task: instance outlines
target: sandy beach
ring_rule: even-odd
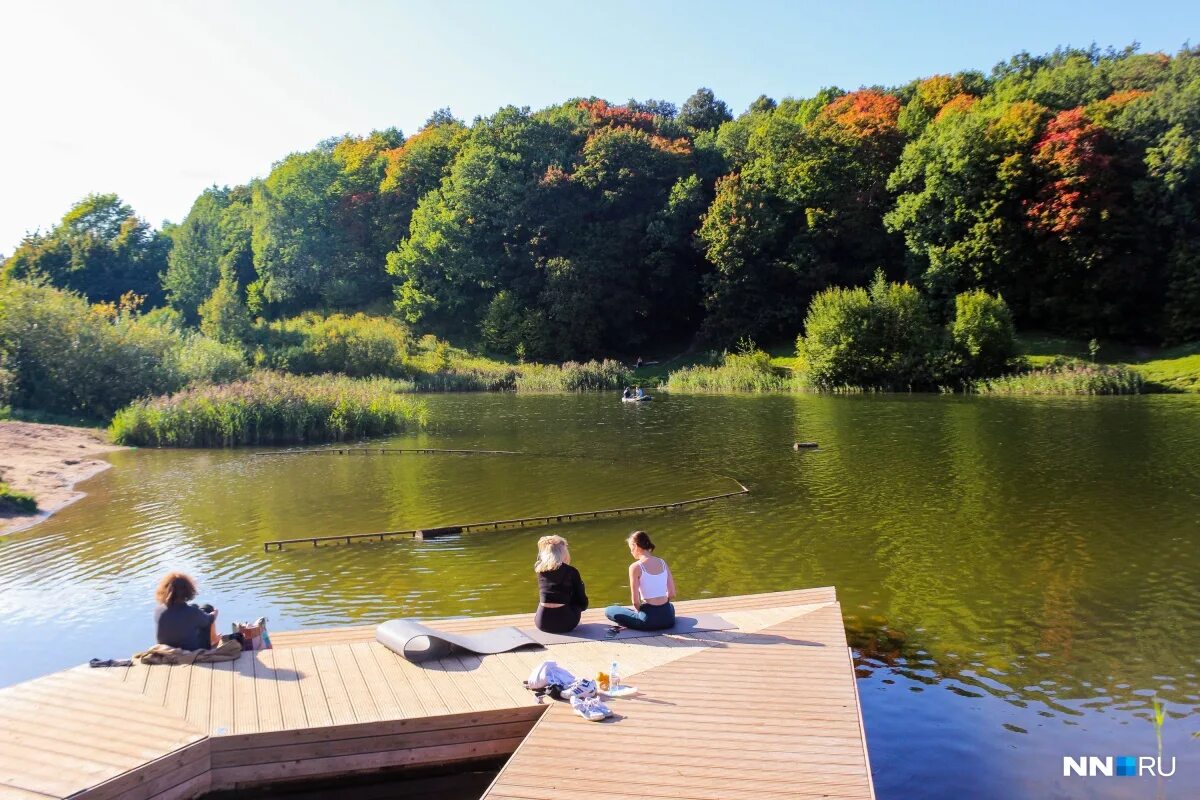
[[[0,535],[12,533],[32,526],[86,494],[73,489],[76,483],[92,477],[110,467],[111,463],[93,456],[125,448],[108,443],[102,430],[3,420],[0,424],[0,479],[15,489],[32,494],[38,502],[38,511],[33,514],[17,514],[5,511],[0,512]]]

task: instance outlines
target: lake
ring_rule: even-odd
[[[992,398],[923,395],[661,396],[649,404],[621,404],[613,394],[559,395],[470,394],[428,396],[433,428],[371,446],[518,450],[516,456],[435,454],[256,456],[253,451],[123,451],[108,456],[116,467],[82,486],[89,497],[0,546],[0,686],[99,657],[125,657],[153,641],[153,586],[168,569],[191,571],[224,623],[266,615],[275,630],[379,621],[393,616],[472,615],[532,610],[537,598],[532,569],[536,538],[552,530],[566,536],[595,606],[628,601],[626,535],[636,527],[651,532],[685,598],[836,585],[856,663],[878,797],[1195,797],[1200,788],[1200,593],[1200,397]],[[417,527],[681,500],[736,489],[735,478],[752,493],[675,512],[437,539],[262,552],[265,539]],[[1062,756],[1157,755],[1152,697],[1166,703],[1162,756],[1178,761],[1174,778],[1062,778]],[[770,692],[787,705],[789,675],[770,685],[743,685],[731,674],[730,692]],[[820,442],[817,450],[792,451],[802,439]]]

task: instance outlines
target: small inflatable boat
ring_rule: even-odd
[[[620,401],[627,403],[647,402],[653,400],[652,396],[648,395],[644,395],[640,397],[622,397]]]

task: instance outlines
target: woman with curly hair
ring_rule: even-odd
[[[187,650],[201,650],[216,646],[221,642],[216,630],[217,611],[210,605],[198,606],[190,602],[197,594],[196,584],[188,574],[180,572],[171,572],[160,581],[155,596],[159,604],[155,612],[158,643]]]

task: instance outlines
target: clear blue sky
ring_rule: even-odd
[[[434,109],[446,106],[467,120],[507,104],[541,107],[574,96],[658,98],[680,103],[699,86],[709,86],[739,112],[759,94],[805,96],[827,85],[853,88],[972,68],[984,70],[1020,50],[1041,53],[1060,45],[1142,45],[1143,50],[1175,52],[1185,41],[1200,39],[1200,2],[1023,1],[996,2],[734,2],[649,0],[461,2],[307,2],[295,0],[5,3],[0,9],[3,121],[0,131],[0,253],[10,253],[25,231],[52,227],[73,202],[89,192],[117,192],[151,223],[182,219],[196,195],[208,185],[241,183],[267,172],[272,162],[333,135],[394,126],[413,133]]]

